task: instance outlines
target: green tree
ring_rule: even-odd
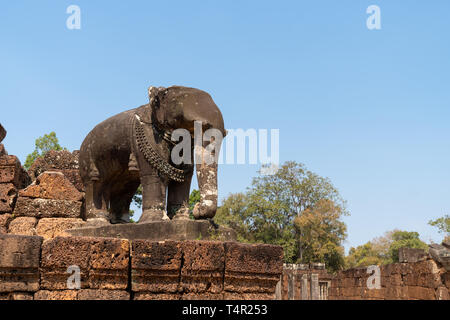
[[[340,247],[342,240],[346,238],[345,230],[340,223],[341,216],[347,214],[344,202],[336,189],[329,180],[309,171],[301,164],[291,161],[283,164],[274,175],[261,175],[253,179],[252,184],[245,193],[232,194],[226,199],[218,210],[215,221],[227,225],[235,229],[240,239],[247,242],[269,243],[283,246],[285,255],[285,261],[289,263],[299,262],[304,263],[314,262],[321,259],[330,266],[337,269],[343,262],[343,251]],[[312,212],[321,212],[323,218],[336,217],[335,221],[322,221],[323,223],[305,219],[295,225],[294,220],[304,214],[311,218]],[[335,234],[325,237],[318,237],[314,235],[319,228],[322,233],[322,228],[333,233],[344,232],[340,234]],[[319,246],[315,247],[308,242],[310,238],[320,242]],[[327,215],[326,209],[332,209],[336,211]],[[326,202],[319,202],[322,200],[330,200]]]
[[[193,215],[193,211],[195,204],[201,201],[201,196],[199,190],[195,189],[193,189],[189,197],[189,215],[191,220],[195,220],[194,216]]]
[[[392,235],[400,230],[393,230],[385,233],[384,236],[378,237],[366,243],[355,248],[350,248],[349,253],[345,259],[346,263],[346,268],[365,267],[372,265],[382,265],[386,264],[391,263],[391,257],[390,259],[389,249],[393,241]]]
[[[327,267],[332,270],[339,270],[344,264],[344,250],[341,244],[347,236],[346,231],[347,229],[345,223],[340,220],[343,209],[339,206],[335,205],[333,201],[326,199],[320,199],[314,206],[303,211],[303,213],[295,218],[294,222],[299,238],[299,244],[302,254],[300,261],[307,262],[326,262]]]
[[[134,196],[133,197],[133,202],[138,208],[142,208],[142,185],[140,185],[137,190]]]
[[[430,225],[438,228],[439,233],[445,234],[444,235],[446,239],[450,238],[450,216],[448,215],[444,215],[443,217],[435,219],[436,220],[431,220],[427,223]]]
[[[381,237],[373,239],[365,244],[354,248],[350,248],[349,253],[345,259],[347,269],[348,268],[361,267],[366,267],[370,265],[381,265],[399,262],[398,254],[398,250],[403,247],[414,248],[427,249],[427,245],[419,239],[419,234],[416,232],[401,231],[396,229],[385,233],[385,235]]]
[[[348,256],[345,259],[345,264],[347,268],[366,267],[372,265],[381,265],[389,263],[390,260],[386,258],[386,256],[381,250],[377,249],[375,245],[371,242],[359,246],[355,248],[350,248]]]
[[[43,156],[51,150],[59,151],[65,149],[60,146],[58,139],[55,132],[50,133],[45,135],[35,140],[35,149],[32,153],[28,155],[25,162],[24,167],[28,170],[37,158]]]
[[[399,262],[399,257],[398,252],[400,248],[414,248],[428,250],[428,245],[419,239],[419,233],[415,232],[401,231],[397,231],[392,234],[392,242],[389,248],[389,254],[390,258],[393,263]]]
[[[248,210],[248,200],[246,194],[242,193],[237,193],[235,194],[230,194],[227,198],[223,200],[222,206],[218,208],[216,215],[214,219],[217,224],[222,225],[226,225],[235,230],[237,235],[237,240],[240,242],[257,242],[255,235],[251,231],[251,215]]]
[[[196,203],[200,202],[201,198],[201,196],[199,190],[195,189],[194,188],[190,194],[189,199],[189,207],[191,212],[192,212]]]

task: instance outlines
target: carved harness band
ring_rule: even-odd
[[[148,163],[158,170],[159,173],[164,175],[173,180],[179,182],[184,182],[185,178],[185,171],[181,169],[175,167],[165,160],[156,152],[148,138],[146,134],[143,126],[139,116],[135,114],[134,125],[134,130],[138,147],[140,151],[144,156]],[[166,132],[162,133],[159,132],[158,131],[153,124],[153,127],[160,135],[165,141],[169,141],[173,146],[174,142],[170,138],[170,134]]]

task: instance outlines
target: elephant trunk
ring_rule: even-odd
[[[216,213],[218,203],[217,180],[218,165],[216,159],[215,154],[211,154],[204,146],[200,147],[196,151],[196,169],[200,195],[201,197],[200,202],[195,205],[193,213],[195,219],[204,219],[213,218]],[[218,150],[216,150],[216,151],[218,155]]]

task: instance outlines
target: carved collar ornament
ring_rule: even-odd
[[[161,157],[152,145],[151,140],[148,138],[143,126],[143,122],[137,114],[135,114],[134,125],[133,123],[135,137],[138,147],[140,151],[144,156],[147,162],[155,168],[161,174],[168,177],[168,178],[178,182],[184,182],[185,178],[185,171],[176,167],[172,165]],[[158,127],[153,123],[148,123],[156,132],[161,138],[168,142],[171,146],[175,145],[175,142],[171,140],[171,134],[167,131],[165,131]]]

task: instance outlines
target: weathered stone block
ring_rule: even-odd
[[[10,214],[0,214],[0,234],[3,233],[7,233],[8,229],[8,227],[13,218],[14,217]]]
[[[11,293],[10,299],[13,300],[33,300],[33,294],[31,293],[13,292],[15,293]]]
[[[88,288],[88,282],[89,262],[91,246],[93,242],[93,238],[82,238],[75,237],[69,238],[60,237],[45,241],[42,246],[41,271],[41,289],[60,290],[67,289],[67,281],[71,274],[67,273],[68,266],[78,266],[80,269],[81,288]]]
[[[396,286],[400,286],[403,285],[403,277],[400,275],[402,274],[394,274],[386,276],[382,276],[384,275],[382,273],[381,282],[381,286],[386,287]]]
[[[450,272],[450,249],[449,249],[444,245],[432,244],[430,245],[429,246],[429,252],[432,258],[437,262],[444,267],[446,271]]]
[[[41,288],[45,289],[58,290],[67,289],[67,280],[71,274],[67,273],[68,266],[78,266],[80,270],[81,288],[102,289],[126,289],[128,284],[129,244],[127,240],[111,239],[106,238],[62,237],[58,237],[51,240],[45,241],[42,248],[41,275]]]
[[[57,151],[51,150],[44,155],[44,156],[37,158],[31,166],[29,170],[30,175],[33,179],[33,180],[46,171],[53,171],[54,169],[63,170],[79,170],[79,151],[77,150],[72,152],[65,150]]]
[[[89,276],[89,288],[108,289],[127,289],[128,284],[130,249],[130,244],[128,240],[120,239],[102,238],[98,238],[91,244]]]
[[[182,256],[181,244],[179,242],[171,241],[154,242],[145,240],[136,240],[132,242],[132,254],[131,271],[132,291],[137,292],[168,293],[174,293],[178,291],[179,285]]]
[[[184,292],[203,292],[218,293],[223,291],[223,278],[225,259],[223,242],[195,241],[186,241],[182,243],[183,257],[184,262],[181,271],[181,287]]]
[[[67,218],[81,218],[81,212],[82,202],[76,201],[62,200],[40,199],[35,199],[23,197],[18,197],[15,207],[14,212],[14,216],[27,216],[39,218],[54,218],[58,217]]]
[[[34,300],[77,300],[78,292],[78,290],[60,290],[56,291],[42,290],[38,290],[34,295]]]
[[[42,236],[45,240],[53,238],[60,236],[69,236],[65,231],[69,229],[82,227],[86,223],[82,219],[78,218],[44,218],[39,220],[38,224],[36,229],[37,235]],[[28,219],[34,219],[33,217]]]
[[[370,289],[366,288],[363,293],[363,294],[362,298],[367,299],[371,299],[382,300],[385,298],[386,292],[386,288],[375,289]]]
[[[39,288],[39,264],[40,252],[42,241],[41,237],[9,235],[0,234],[0,292],[7,292],[22,291],[20,292],[37,291]]]
[[[127,291],[119,290],[99,290],[87,289],[83,289],[78,292],[77,300],[130,300],[130,295]]]
[[[398,253],[399,255],[399,261],[400,263],[404,263],[411,262],[409,263],[423,261],[427,259],[428,255],[423,249],[412,248],[408,248],[404,247],[406,248],[400,248]]]
[[[183,293],[181,296],[181,300],[224,300],[224,293],[220,293],[202,292],[191,292],[187,293]]]
[[[11,213],[13,210],[14,206],[17,196],[17,190],[13,184],[11,183],[8,183],[4,184],[0,184],[0,213]]]
[[[32,293],[22,292],[13,292],[11,293],[0,293],[0,300],[33,300],[33,295]]]
[[[408,289],[408,295],[409,299],[426,300],[435,300],[435,290],[430,288],[426,288],[417,286],[409,286]]]
[[[165,293],[161,293],[141,292],[136,292],[135,294],[134,292],[133,300],[180,300],[181,298],[181,294],[177,293],[169,294]]]
[[[37,223],[37,219],[33,217],[18,217],[16,218],[10,222],[8,230],[9,234],[24,235],[32,236],[36,235],[36,231],[35,227]]]
[[[283,252],[282,247],[272,245],[260,244],[251,245],[231,242],[225,243],[225,269],[224,290],[234,292],[241,292],[274,293],[276,285],[282,272],[283,260]]]
[[[450,272],[446,272],[442,277],[443,279],[443,283],[447,288],[448,289],[450,290]]]
[[[38,177],[36,179],[31,185],[24,189],[19,191],[19,196],[24,197],[45,199],[60,200],[81,201],[83,197],[83,194],[77,190],[74,186],[65,176],[62,172],[52,171],[46,171]]]
[[[15,156],[3,155],[5,156],[0,157],[0,183],[10,183],[14,185],[18,189],[23,188],[29,184],[31,180],[26,171],[22,167],[18,158]]]
[[[66,176],[66,177],[74,186],[77,190],[81,192],[85,192],[85,188],[78,169],[64,169],[60,171]]]
[[[228,292],[224,292],[224,300],[274,300],[275,298],[274,294],[270,293],[246,293]]]

